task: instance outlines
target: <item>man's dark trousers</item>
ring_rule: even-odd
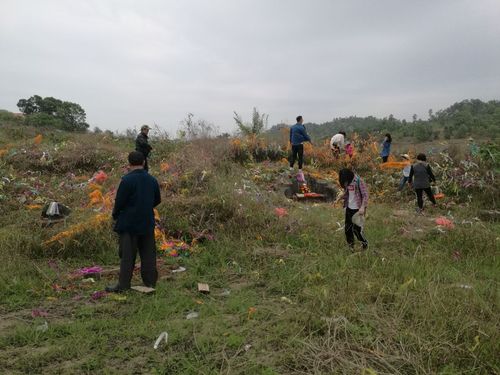
[[[302,169],[303,164],[303,160],[304,148],[303,144],[298,144],[300,145],[292,145],[291,155],[290,162],[290,167],[293,168],[295,162],[298,158],[298,163],[299,169]]]
[[[125,232],[119,234],[119,245],[120,267],[119,286],[122,288],[130,288],[137,252],[138,250],[141,260],[141,275],[144,285],[151,287],[155,287],[157,279],[156,258],[156,247],[153,228],[149,233],[141,235]]]

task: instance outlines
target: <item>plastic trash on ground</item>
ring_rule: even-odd
[[[33,309],[31,313],[31,315],[33,318],[40,317],[47,317],[48,315],[49,314],[45,311],[40,309]]]
[[[300,170],[297,174],[296,178],[298,182],[303,183],[305,182],[305,177],[303,172],[301,171]]]
[[[162,332],[158,337],[154,344],[154,348],[155,350],[158,349],[159,345],[160,345],[162,340],[164,340],[166,345],[168,342],[168,333],[166,332]]]
[[[276,209],[275,207],[275,212],[276,216],[280,217],[280,218],[288,215],[288,212],[286,208],[277,207]]]
[[[171,271],[173,273],[181,273],[186,271],[186,268],[181,266],[180,267]]]
[[[104,171],[100,170],[92,177],[91,182],[94,182],[100,184],[104,183],[107,179],[108,177],[106,173]]]
[[[106,296],[107,294],[107,292],[105,291],[96,291],[91,294],[91,299],[93,300],[97,300],[102,298]]]
[[[39,325],[35,328],[36,330],[37,331],[42,332],[46,332],[48,329],[48,323],[46,320],[43,324]]]
[[[454,225],[452,221],[444,217],[440,217],[435,219],[435,223],[439,226],[448,229],[453,229],[454,227]]]
[[[197,312],[191,312],[186,315],[186,319],[189,320],[195,319],[199,317],[199,313]]]

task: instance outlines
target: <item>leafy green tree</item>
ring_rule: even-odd
[[[17,104],[19,110],[27,116],[27,123],[36,126],[42,126],[57,127],[71,131],[85,131],[89,126],[86,122],[86,114],[84,110],[79,104],[61,100],[51,97],[43,98],[37,94],[27,99],[20,99]]]

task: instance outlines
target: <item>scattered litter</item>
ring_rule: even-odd
[[[185,272],[186,270],[186,268],[184,267],[180,267],[171,271],[173,272],[171,273],[178,273]]]
[[[301,183],[305,183],[305,177],[303,171],[299,171],[296,176],[296,180]]]
[[[122,302],[127,300],[127,297],[122,295],[114,294],[114,292],[111,296],[111,300],[112,298],[113,300]]]
[[[104,171],[100,170],[88,181],[90,182],[94,182],[98,184],[102,184],[103,183],[107,180],[108,176],[107,175]]]
[[[57,299],[57,297],[51,296],[50,296],[45,299],[48,301],[56,301]]]
[[[186,319],[189,320],[195,319],[199,317],[199,313],[197,312],[191,312],[186,315]]]
[[[49,203],[43,208],[42,213],[42,215],[41,213],[42,218],[51,219],[61,219],[67,216],[71,213],[71,210],[67,207],[63,205],[60,203],[54,201]]]
[[[374,370],[371,368],[363,368],[362,373],[361,371],[361,375],[378,375],[378,373]]]
[[[222,293],[219,294],[219,296],[221,296],[225,297],[230,295],[231,293],[232,292],[228,289],[224,289]]]
[[[39,325],[34,329],[37,331],[42,332],[46,332],[48,329],[48,323],[46,320],[43,324]]]
[[[48,313],[44,310],[38,309],[34,309],[31,311],[31,315],[33,318],[40,317],[47,317],[48,315]]]
[[[436,225],[448,229],[453,229],[454,227],[454,225],[452,221],[444,217],[439,217],[435,219],[435,221]]]
[[[461,253],[458,251],[454,251],[452,255],[453,259],[456,261],[460,260],[461,256]]]
[[[107,296],[107,292],[105,291],[96,291],[91,294],[91,299],[93,300],[97,300]]]
[[[201,305],[205,304],[204,303],[203,301],[199,300],[195,300],[195,303]]]
[[[248,320],[252,319],[253,316],[257,311],[258,310],[254,307],[249,307],[248,310]]]
[[[166,332],[162,332],[158,337],[154,344],[154,349],[157,350],[162,340],[164,340],[166,345],[168,342],[168,333]]]
[[[41,205],[35,204],[28,204],[30,205],[26,205],[26,208],[30,210],[41,209],[42,207]]]
[[[285,302],[291,304],[293,303],[292,300],[291,300],[287,297],[284,296],[279,299],[283,302]]]
[[[170,169],[170,165],[166,162],[162,162],[161,164],[160,162],[160,168],[161,172],[166,172]]]
[[[92,266],[90,267],[85,267],[78,270],[77,273],[85,278],[89,278],[100,279],[100,274],[103,270],[102,267],[98,266]]]
[[[474,288],[470,285],[466,284],[460,284],[456,286],[463,289],[470,289]]]
[[[244,349],[246,352],[250,350],[252,347],[252,345],[250,344],[246,344],[244,347]]]
[[[95,279],[91,277],[87,277],[89,278],[84,278],[82,281],[82,283],[95,283]]]
[[[275,214],[280,218],[288,215],[288,212],[286,208],[277,207],[276,209],[275,207]]]
[[[205,283],[198,283],[198,292],[204,293],[208,294],[210,292],[209,287],[209,285]]]
[[[305,198],[324,198],[325,196],[326,195],[318,193],[312,192],[307,192],[303,194],[304,199]]]
[[[141,293],[147,294],[151,294],[151,293],[155,292],[155,289],[150,287],[142,286],[132,286],[131,289]]]
[[[472,352],[475,351],[480,344],[480,340],[479,335],[478,335],[474,337],[474,345],[470,348],[468,349]]]
[[[474,223],[472,222],[474,221],[466,220],[462,220],[461,224],[464,225],[470,225],[472,227]]]
[[[60,271],[59,266],[57,261],[53,259],[49,259],[47,262],[47,264],[53,271],[58,272]]]
[[[401,285],[399,289],[401,290],[405,290],[412,286],[414,287],[416,284],[416,279],[412,277],[409,278],[409,279],[402,284]]]

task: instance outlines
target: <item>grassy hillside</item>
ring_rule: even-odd
[[[482,210],[498,208],[498,144],[484,145],[480,156],[465,161],[466,143],[399,145],[429,152],[446,197],[422,216],[415,215],[413,194],[395,192],[400,170],[381,170],[371,141],[359,141],[354,165],[371,188],[366,233],[370,242],[370,251],[352,253],[346,248],[343,230],[343,210],[338,203],[301,203],[285,198],[283,188],[288,182],[287,166],[279,152],[259,139],[222,139],[185,142],[153,141],[152,173],[161,182],[163,203],[159,206],[158,261],[160,280],[155,294],[102,295],[101,290],[116,279],[117,247],[109,216],[109,205],[124,169],[124,160],[133,142],[106,134],[78,134],[19,126],[11,122],[0,122],[0,257],[0,363],[4,373],[229,374],[488,374],[500,372],[499,272],[500,225]],[[336,171],[350,161],[333,161],[323,146],[307,149],[307,173],[335,184]],[[43,228],[40,217],[42,205],[54,199],[73,209],[66,221]],[[81,268],[95,265],[105,268],[100,280],[86,283],[77,272]],[[452,230],[436,226],[435,219],[443,215],[454,223]],[[101,185],[87,182],[101,169],[108,177]],[[197,282],[209,283],[211,291],[207,296],[196,292]],[[157,336],[166,330],[169,342],[152,349]],[[198,312],[198,319],[185,319],[189,312]],[[275,208],[286,208],[285,216],[277,215]],[[186,272],[174,273],[179,266],[186,267]],[[133,284],[141,284],[137,273]]]

